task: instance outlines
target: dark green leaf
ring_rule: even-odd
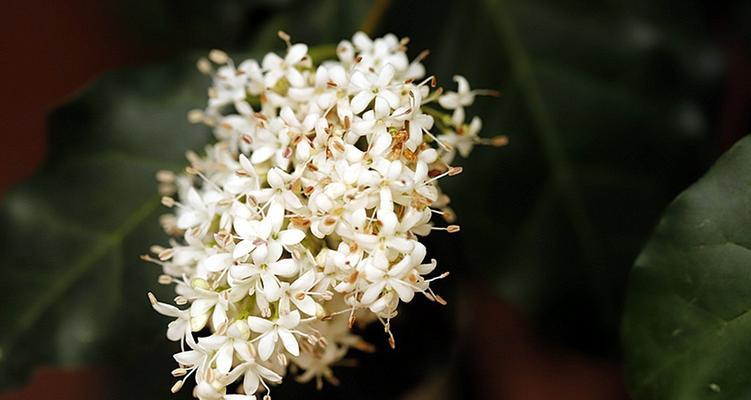
[[[464,167],[463,175],[441,183],[452,202],[462,228],[463,265],[447,265],[457,276],[488,283],[534,317],[544,333],[591,352],[617,358],[618,325],[627,272],[663,207],[692,179],[714,147],[707,145],[709,111],[696,103],[706,94],[701,83],[686,70],[690,67],[675,56],[673,47],[693,55],[691,43],[673,43],[667,38],[689,36],[657,17],[666,11],[654,2],[639,1],[625,12],[625,4],[546,0],[477,0],[468,2],[440,2],[426,10],[395,3],[384,30],[412,36],[412,50],[431,49],[428,70],[436,73],[442,85],[452,87],[451,77],[455,72],[466,76],[474,87],[501,90],[501,98],[480,97],[467,113],[483,118],[483,136],[508,134],[511,144],[501,149],[477,147],[468,159],[455,161]],[[423,19],[441,22],[441,29],[411,29],[402,21]],[[654,41],[641,41],[641,31],[656,35]],[[688,124],[680,123],[685,112]],[[674,90],[677,84],[686,91]]]
[[[205,78],[193,70],[192,57],[180,60],[172,65],[109,74],[77,99],[54,113],[50,120],[50,159],[34,178],[9,193],[0,209],[0,260],[4,273],[0,286],[2,310],[0,314],[0,384],[5,385],[26,372],[26,367],[41,362],[75,365],[104,356],[97,352],[116,335],[113,328],[127,319],[128,308],[142,308],[139,313],[147,312],[142,294],[148,287],[143,285],[136,299],[122,289],[122,281],[145,283],[159,272],[146,266],[137,258],[149,245],[163,241],[156,222],[161,211],[153,177],[158,169],[180,169],[186,149],[200,149],[210,136],[205,128],[189,125],[185,118],[186,111],[202,104]]]
[[[668,208],[647,246],[636,261],[632,270],[622,334],[626,356],[629,385],[635,400],[747,399],[751,394],[751,312],[751,182],[751,137],[747,137],[730,149],[703,178],[681,194]]]

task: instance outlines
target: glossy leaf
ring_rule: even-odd
[[[751,137],[747,137],[728,151],[704,177],[677,197],[667,210],[648,244],[637,260],[632,270],[622,334],[626,356],[629,386],[635,400],[744,399],[751,395],[751,383],[748,372],[751,368],[751,241]]]
[[[105,356],[98,352],[114,337],[120,338],[114,328],[130,318],[129,309],[143,303],[143,286],[135,299],[124,288],[145,285],[159,273],[145,266],[138,256],[163,237],[156,222],[161,212],[153,176],[160,169],[180,169],[186,149],[200,149],[210,136],[205,128],[189,125],[185,117],[186,110],[201,104],[205,78],[193,71],[191,57],[169,65],[109,74],[85,93],[53,114],[50,119],[50,158],[34,178],[8,193],[0,210],[0,261],[5,275],[0,281],[2,311],[0,315],[1,383],[5,385],[25,372],[28,366],[41,362],[75,365]]]
[[[695,175],[712,146],[705,146],[707,128],[700,122],[710,117],[707,111],[696,104],[701,95],[700,83],[672,53],[676,51],[694,52],[690,45],[658,40],[643,43],[633,32],[641,27],[662,38],[684,28],[661,24],[659,4],[647,5],[630,15],[611,4],[590,8],[579,2],[543,0],[479,0],[452,3],[429,10],[431,19],[446,21],[445,30],[410,32],[415,48],[430,48],[429,70],[436,71],[441,84],[451,87],[453,73],[465,74],[474,87],[501,90],[500,98],[479,97],[470,114],[483,118],[483,135],[508,134],[511,143],[505,148],[476,147],[469,159],[456,161],[466,172],[460,177],[441,183],[451,198],[462,229],[463,266],[448,266],[468,278],[485,282],[534,317],[545,334],[593,353],[617,358],[619,318],[627,272],[661,210]],[[696,90],[689,95],[655,84],[665,79],[663,68],[670,68],[674,80]],[[700,123],[685,125],[677,123],[681,104],[690,104],[691,120]],[[410,13],[405,7],[391,13],[396,18]],[[452,15],[471,15],[467,18],[452,18]]]

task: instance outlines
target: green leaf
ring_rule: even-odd
[[[441,21],[441,30],[417,29],[409,32],[411,49],[429,48],[428,71],[435,72],[442,86],[453,88],[452,74],[465,75],[473,87],[501,90],[501,98],[477,97],[476,104],[467,109],[469,118],[476,115],[483,119],[482,136],[508,135],[511,143],[505,148],[476,147],[469,158],[454,161],[465,168],[462,176],[442,181],[442,187],[451,198],[461,229],[463,264],[445,266],[492,287],[535,319],[544,334],[600,356],[618,357],[618,329],[627,273],[660,212],[682,187],[696,178],[697,171],[714,150],[707,142],[708,129],[700,123],[683,125],[677,122],[684,103],[691,121],[707,121],[711,112],[699,105],[703,86],[674,54],[673,43],[666,40],[642,41],[634,32],[640,29],[664,39],[685,34],[654,17],[664,12],[656,2],[639,1],[628,13],[611,3],[591,7],[577,1],[535,0],[477,0],[468,2],[443,2],[423,11],[427,20]],[[409,6],[392,10],[386,20],[398,33],[402,16],[410,18]],[[657,84],[669,78],[692,90],[678,91],[673,86]],[[684,53],[695,53],[689,45],[676,46]],[[456,246],[454,237],[447,245]]]
[[[154,176],[159,169],[180,169],[186,149],[199,149],[210,139],[210,133],[203,127],[189,125],[185,117],[186,111],[202,104],[206,78],[194,71],[192,57],[178,60],[175,64],[109,74],[71,103],[56,111],[50,118],[50,158],[35,177],[9,193],[0,208],[0,260],[4,273],[0,283],[0,327],[0,384],[5,385],[26,372],[27,367],[40,362],[76,365],[88,360],[103,358],[97,352],[116,335],[113,328],[128,318],[128,308],[147,308],[143,294],[158,270],[147,267],[138,258],[151,244],[164,241],[156,220],[161,211]],[[136,299],[125,291],[123,280],[142,284]]]
[[[751,289],[751,162],[751,137],[746,137],[725,154],[703,178],[678,196],[668,208],[648,244],[636,261],[632,271],[622,332],[629,384],[634,400],[746,399],[751,395]]]

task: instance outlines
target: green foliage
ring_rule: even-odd
[[[600,3],[595,7],[579,1],[537,0],[440,0],[432,2],[393,1],[377,31],[411,37],[411,56],[429,47],[427,66],[448,89],[454,72],[465,75],[475,87],[502,90],[501,98],[479,98],[472,111],[484,119],[483,136],[506,134],[512,139],[506,149],[477,148],[469,160],[458,160],[466,173],[444,182],[462,226],[462,235],[433,240],[431,250],[452,273],[452,281],[482,281],[524,309],[550,336],[594,353],[617,358],[618,324],[627,272],[662,209],[677,192],[693,179],[716,149],[707,145],[709,128],[716,120],[715,109],[701,100],[717,94],[724,71],[710,62],[718,46],[701,35],[702,9],[687,5],[676,19],[669,6],[650,1]],[[121,367],[124,398],[165,398],[173,348],[164,338],[164,319],[151,312],[144,293],[154,289],[158,268],[143,264],[136,256],[166,239],[156,221],[161,212],[153,176],[158,169],[181,169],[185,150],[198,150],[212,138],[207,129],[186,123],[187,110],[205,105],[206,80],[194,70],[195,55],[162,66],[111,73],[50,118],[50,158],[36,176],[7,195],[0,210],[0,386],[14,384],[39,362],[69,365],[94,362]],[[141,0],[124,8],[129,26],[157,49],[207,47],[267,51],[283,47],[275,33],[279,28],[312,45],[333,43],[355,32],[372,2],[335,1],[248,1],[188,2],[181,8],[170,2]],[[675,371],[671,365],[642,385],[663,352],[689,345],[687,335],[702,332],[743,340],[734,330],[710,330],[743,309],[740,282],[700,278],[720,288],[703,302],[685,302],[659,292],[661,282],[640,282],[642,270],[637,269],[633,287],[667,303],[638,314],[660,316],[659,325],[682,329],[674,343],[657,342],[634,323],[633,310],[651,305],[631,298],[627,329],[635,392],[650,398],[680,398],[673,377],[702,393],[726,396],[740,389],[731,385],[743,368],[740,346],[716,377],[705,363]],[[419,306],[396,321],[401,350],[382,359],[360,357],[369,374],[343,369],[336,372],[346,382],[358,382],[340,389],[344,398],[389,398],[417,383],[428,368],[457,362],[454,326],[444,309]],[[695,303],[717,315],[679,324]],[[687,294],[686,274],[678,274],[670,285],[691,300],[707,292]],[[741,248],[713,248],[718,262],[743,253]],[[397,364],[401,378],[388,388],[381,384]],[[730,357],[731,350],[707,341],[718,352],[709,360]],[[690,309],[670,315],[672,303]],[[293,384],[279,390],[296,397]],[[702,355],[698,348],[685,357]],[[158,297],[169,299],[169,288]],[[458,303],[459,295],[445,297]]]
[[[483,118],[483,135],[508,134],[511,143],[504,149],[477,148],[469,159],[457,161],[466,171],[460,178],[447,180],[442,185],[452,197],[462,230],[464,263],[452,269],[462,271],[471,279],[482,279],[536,318],[543,331],[587,351],[617,357],[617,330],[626,275],[660,212],[675,193],[691,181],[713,149],[705,144],[709,114],[699,103],[720,71],[693,74],[691,62],[684,62],[677,54],[698,52],[690,43],[673,41],[668,38],[690,36],[683,26],[673,26],[648,14],[660,15],[659,5],[643,2],[625,12],[621,3],[588,8],[579,2],[485,0],[437,5],[426,18],[447,22],[439,32],[419,30],[411,32],[413,48],[431,48],[430,71],[436,71],[442,85],[449,85],[452,74],[463,73],[475,87],[502,90],[501,98],[480,98],[472,111]],[[677,82],[686,90],[678,92],[665,79]],[[404,9],[389,13],[396,19]],[[398,31],[397,23],[384,29]]]
[[[123,339],[116,331],[128,325],[135,331],[156,328],[143,320],[146,302],[144,293],[158,273],[158,269],[149,268],[137,258],[153,244],[164,241],[157,220],[161,212],[154,182],[155,171],[168,168],[181,169],[186,149],[200,149],[210,137],[204,128],[188,125],[185,111],[201,103],[205,78],[192,71],[193,60],[185,58],[170,65],[109,74],[81,96],[57,111],[50,118],[50,158],[34,178],[8,193],[0,210],[0,263],[3,267],[3,278],[0,282],[3,310],[0,314],[1,384],[6,385],[26,372],[27,367],[40,363],[71,365],[102,359],[108,354],[102,351],[112,338]]]
[[[636,261],[631,277],[623,327],[623,337],[630,387],[635,400],[743,399],[751,395],[751,382],[748,375],[751,364],[751,278],[751,183],[751,136],[736,145],[699,181],[681,194],[668,208],[647,246]]]

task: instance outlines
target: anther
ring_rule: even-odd
[[[168,196],[165,196],[161,198],[161,204],[165,206],[166,207],[171,208],[175,206],[176,202],[173,198]]]
[[[158,279],[158,283],[162,285],[168,285],[172,283],[173,282],[173,278],[170,276],[165,274],[161,274]]]
[[[214,49],[209,52],[209,56],[208,56],[211,61],[217,64],[224,64],[228,62],[229,58],[227,54],[224,51],[216,49]]]
[[[207,75],[211,73],[213,69],[208,59],[202,57],[197,60],[196,64],[197,70],[203,74]]]
[[[504,135],[500,135],[492,138],[490,140],[491,145],[497,147],[501,147],[507,145],[509,142],[508,137]]]
[[[460,166],[453,166],[449,168],[448,173],[449,176],[454,176],[460,174],[463,170],[464,169]]]
[[[158,182],[163,183],[173,183],[175,180],[175,175],[172,171],[166,170],[159,170],[156,174],[156,178]]]
[[[460,231],[460,226],[458,225],[450,225],[446,227],[446,231],[450,233],[455,233]]]
[[[168,249],[164,249],[163,251],[159,252],[158,257],[161,261],[166,261],[170,259],[174,254],[174,249],[170,248]]]
[[[287,33],[281,30],[280,29],[277,33],[277,36],[282,40],[289,46],[291,46],[291,36]]]
[[[179,380],[181,381],[178,381],[172,386],[171,391],[173,394],[179,392],[183,386],[184,382],[184,380]]]

